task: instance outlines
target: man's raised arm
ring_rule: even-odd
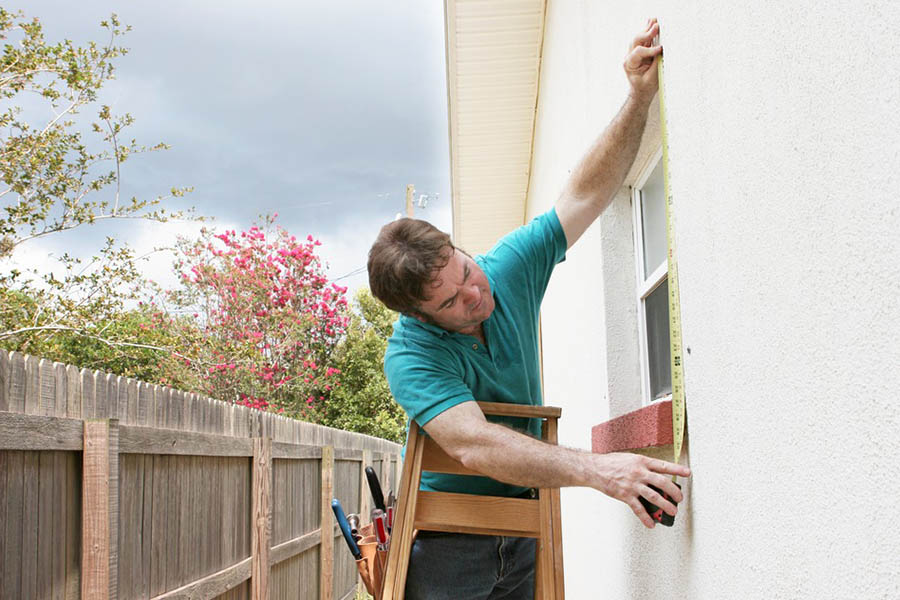
[[[623,66],[630,84],[630,92],[620,111],[581,160],[571,175],[556,205],[556,210],[567,239],[568,249],[572,246],[609,204],[621,186],[635,158],[645,126],[649,107],[658,89],[657,63],[663,47],[652,45],[652,41],[659,32],[659,24],[652,18],[643,32],[634,39]]]

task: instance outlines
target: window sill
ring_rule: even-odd
[[[671,400],[660,401],[597,425],[592,428],[592,453],[603,453],[627,451],[673,444],[672,415],[672,407]]]

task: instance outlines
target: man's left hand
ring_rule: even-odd
[[[657,65],[662,53],[662,45],[653,45],[653,40],[659,33],[659,23],[653,18],[648,20],[645,30],[633,39],[630,49],[625,59],[623,66],[631,87],[630,95],[636,99],[649,103],[657,93],[658,83]]]

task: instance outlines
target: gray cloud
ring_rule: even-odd
[[[49,40],[67,37],[80,41],[100,38],[99,21],[113,11],[134,28],[123,41],[132,51],[118,62],[118,79],[109,85],[103,101],[137,118],[131,134],[143,143],[168,142],[172,150],[135,159],[123,165],[125,195],[153,196],[173,186],[194,186],[196,191],[183,202],[195,205],[201,213],[248,225],[259,213],[280,212],[282,224],[298,236],[346,236],[350,222],[381,224],[403,209],[405,183],[415,183],[420,192],[440,193],[442,206],[433,206],[423,215],[449,230],[449,185],[442,3],[413,0],[387,2],[238,2],[180,1],[140,2],[31,0],[11,4],[42,20]]]

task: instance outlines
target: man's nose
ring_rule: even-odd
[[[475,285],[470,285],[465,287],[465,300],[467,305],[472,305],[476,304],[480,298],[480,292],[479,288]]]

